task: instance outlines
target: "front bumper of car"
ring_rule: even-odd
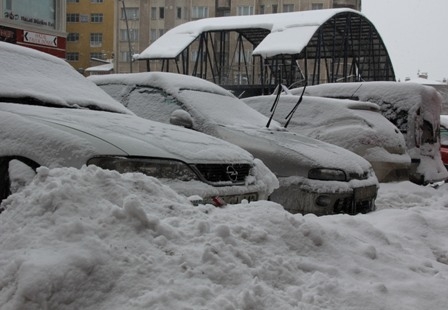
[[[190,201],[195,205],[208,203],[218,206],[240,203],[244,200],[249,202],[268,198],[268,192],[265,184],[261,182],[253,175],[252,166],[248,164],[207,164],[189,165],[180,161],[171,159],[139,157],[107,156],[92,157],[86,164],[96,165],[104,169],[113,170],[123,173],[128,173],[139,172],[154,177],[177,192],[187,197],[191,197]]]
[[[280,183],[280,187],[271,194],[270,199],[282,205],[288,211],[292,213],[299,213],[303,214],[312,213],[320,216],[334,214],[347,214],[354,215],[360,213],[367,213],[375,210],[375,200],[377,196],[378,187],[376,182],[368,182],[358,181],[355,186],[350,186],[347,181],[341,187],[341,182],[332,182],[330,187],[327,181],[300,182],[290,180],[290,178],[286,179],[279,178]]]

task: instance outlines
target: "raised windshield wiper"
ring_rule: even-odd
[[[279,83],[276,89],[277,90],[277,94],[273,104],[270,110],[271,114],[271,115],[266,126],[268,129],[273,118],[276,108],[278,104],[278,103],[282,88],[280,83]]]
[[[285,118],[286,119],[288,120],[286,122],[284,126],[285,129],[288,125],[293,116],[299,105],[302,102],[304,93],[307,85],[307,82],[305,82],[305,86],[304,84],[303,89],[298,101],[293,108]]]

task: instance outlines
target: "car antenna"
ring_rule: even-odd
[[[268,129],[269,127],[271,122],[274,114],[275,112],[276,106],[277,108],[278,103],[282,88],[280,83],[279,83],[276,89],[277,90],[277,94],[273,104],[270,111],[271,113],[271,115],[266,126]]]
[[[306,89],[307,83],[306,79],[305,82],[305,84],[303,88],[302,92],[297,102],[293,108],[285,118],[286,120],[287,118],[286,124],[285,122],[284,128],[286,128],[291,120],[293,115],[301,102],[302,102],[304,93]]]

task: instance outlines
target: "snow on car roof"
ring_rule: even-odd
[[[420,105],[424,98],[435,97],[440,96],[434,88],[425,85],[414,83],[405,83],[385,81],[377,81],[373,82],[332,83],[308,86],[305,91],[305,95],[318,96],[325,96],[337,98],[345,98],[352,97],[364,101],[373,101],[380,104],[380,99],[384,100],[388,102],[393,102],[395,107],[405,110],[408,110],[415,106]],[[299,94],[303,91],[301,87],[290,91],[294,94]],[[442,98],[433,98],[440,102]]]
[[[446,128],[448,128],[448,115],[440,115],[440,120],[441,126],[442,126]]]
[[[271,31],[254,50],[252,55],[260,55],[267,57],[279,54],[297,53],[305,47],[317,29],[326,21],[338,13],[347,12],[362,15],[360,12],[350,9],[332,9],[304,11],[276,14],[268,14],[244,16],[234,16],[210,18],[202,19],[182,24],[170,30],[154,42],[135,58],[140,59],[175,58],[203,32],[242,29],[250,29],[259,28]]]
[[[139,73],[134,73],[130,74],[128,73],[108,75],[97,75],[87,77],[98,85],[108,83],[144,85],[148,85],[169,91],[170,93],[174,93],[182,89],[188,89],[209,92],[226,96],[234,97],[231,92],[209,81],[192,76],[166,72],[143,72]]]
[[[41,52],[9,43],[0,42],[0,76],[2,83],[0,83],[0,97],[2,100],[9,99],[16,99],[31,98],[53,106],[90,108],[130,114],[133,114],[113,99],[93,83],[89,81],[63,60]]]

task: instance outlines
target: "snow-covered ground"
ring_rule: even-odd
[[[216,208],[210,205],[191,206],[186,199],[154,179],[140,174],[120,174],[89,166],[79,170],[74,168],[40,169],[33,182],[22,191],[11,196],[3,203],[7,209],[0,216],[0,306],[1,310],[20,309],[247,309],[391,309],[446,309],[448,304],[448,184],[441,185],[438,189],[418,186],[409,182],[381,184],[377,204],[378,210],[370,214],[353,216],[339,215],[319,217],[287,214],[279,204],[263,201]]]

